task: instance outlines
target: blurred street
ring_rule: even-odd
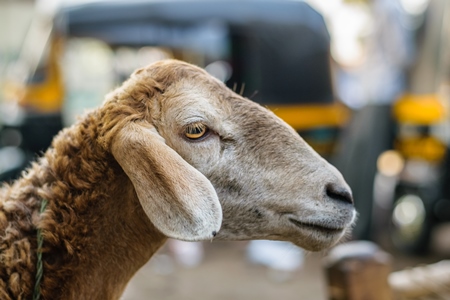
[[[253,299],[264,300],[274,300],[278,299],[289,300],[324,300],[328,299],[326,276],[324,267],[324,259],[325,253],[306,253],[304,264],[299,270],[294,271],[289,279],[282,281],[283,275],[278,273],[263,266],[251,264],[246,258],[246,252],[247,242],[205,242],[205,257],[201,264],[192,268],[181,267],[170,254],[166,245],[138,272],[128,286],[121,300],[143,300],[147,299],[162,300],[188,300],[192,299],[201,300],[249,300]],[[441,227],[435,239],[438,243],[431,255],[418,257],[395,253],[393,261],[393,271],[405,269],[428,263],[432,263],[448,258],[450,247],[450,226]]]
[[[250,264],[246,259],[246,242],[215,242],[211,243],[205,242],[205,257],[203,262],[195,268],[183,268],[171,261],[164,267],[160,266],[163,259],[167,263],[167,257],[156,256],[136,274],[135,278],[130,283],[122,298],[124,300],[142,300],[146,299],[169,300],[182,299],[187,300],[191,299],[238,300],[251,299],[268,300],[278,299],[291,300],[305,299],[318,300],[327,299],[325,279],[321,264],[321,254],[313,253],[307,254],[303,268],[293,273],[293,277],[284,282],[276,282],[276,274],[271,274],[266,267]],[[158,253],[167,253],[166,248]],[[166,275],[160,273],[171,272]],[[168,271],[167,268],[174,268]]]

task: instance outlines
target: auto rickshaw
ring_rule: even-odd
[[[417,31],[417,55],[414,64],[406,72],[408,76],[407,90],[391,104],[368,105],[355,114],[340,144],[342,148],[338,156],[336,163],[353,190],[354,196],[359,202],[360,219],[354,231],[357,238],[375,240],[393,249],[416,254],[422,254],[428,250],[433,229],[437,224],[450,221],[450,169],[449,150],[450,134],[448,104],[450,93],[440,88],[448,84],[450,67],[448,59],[450,51],[449,27],[445,15],[450,12],[450,2],[437,0],[430,3],[425,15],[425,22]]]
[[[99,41],[112,53],[110,63],[112,72],[105,72],[103,78],[114,72],[114,86],[130,75],[132,68],[123,68],[120,61],[126,52],[128,56],[140,56],[139,65],[146,65],[159,58],[175,58],[199,65],[223,81],[231,88],[247,97],[268,107],[291,125],[322,155],[328,157],[332,155],[338,132],[346,122],[349,112],[347,108],[336,100],[333,90],[330,60],[330,39],[323,17],[305,2],[291,1],[209,1],[205,0],[187,1],[98,1],[64,4],[31,25],[29,39],[38,39],[38,45],[26,41],[21,64],[27,66],[26,80],[16,84],[11,97],[18,102],[28,115],[39,116],[41,121],[47,120],[52,116],[67,121],[67,107],[71,115],[75,106],[97,105],[102,99],[101,95],[84,94],[69,85],[77,80],[67,80],[68,65],[79,63],[66,58],[72,41],[87,39]],[[28,128],[34,132],[28,140],[38,136],[36,132],[45,130],[53,135],[57,130],[48,130],[39,122],[34,122],[32,126],[26,121],[20,125],[21,130]],[[103,79],[101,75],[89,79],[91,86]],[[49,144],[50,139],[39,139],[41,143]],[[90,69],[94,69],[96,62],[92,61]],[[60,129],[62,122],[56,125],[54,129]],[[73,104],[78,101],[83,104]]]
[[[450,98],[450,92],[440,88],[450,84],[450,63],[448,59],[450,52],[450,27],[446,19],[450,9],[450,3],[446,1],[435,1],[430,3],[426,16],[420,50],[417,61],[410,71],[408,91],[396,102],[393,108],[393,116],[397,125],[393,149],[401,155],[403,167],[398,175],[390,215],[390,238],[393,245],[397,248],[411,253],[418,254],[426,253],[429,249],[433,230],[439,223],[450,222],[450,169],[449,154],[450,130],[448,105]]]

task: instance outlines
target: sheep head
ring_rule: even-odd
[[[102,136],[104,145],[112,154],[132,182],[141,206],[155,227],[168,237],[192,241],[216,238],[226,240],[270,239],[290,241],[308,250],[320,250],[331,246],[349,231],[355,217],[355,213],[350,189],[339,172],[322,158],[287,124],[265,108],[238,95],[201,69],[183,62],[169,60],[159,62],[137,71],[123,85],[109,96],[103,105],[105,130]]]

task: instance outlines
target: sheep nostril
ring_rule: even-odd
[[[327,184],[326,187],[326,195],[331,199],[351,204],[353,204],[353,198],[351,193],[347,188],[334,184]]]

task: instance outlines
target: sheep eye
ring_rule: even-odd
[[[207,126],[201,123],[195,123],[188,125],[185,130],[185,135],[188,139],[195,140],[200,138],[204,136],[208,131],[208,130]]]

